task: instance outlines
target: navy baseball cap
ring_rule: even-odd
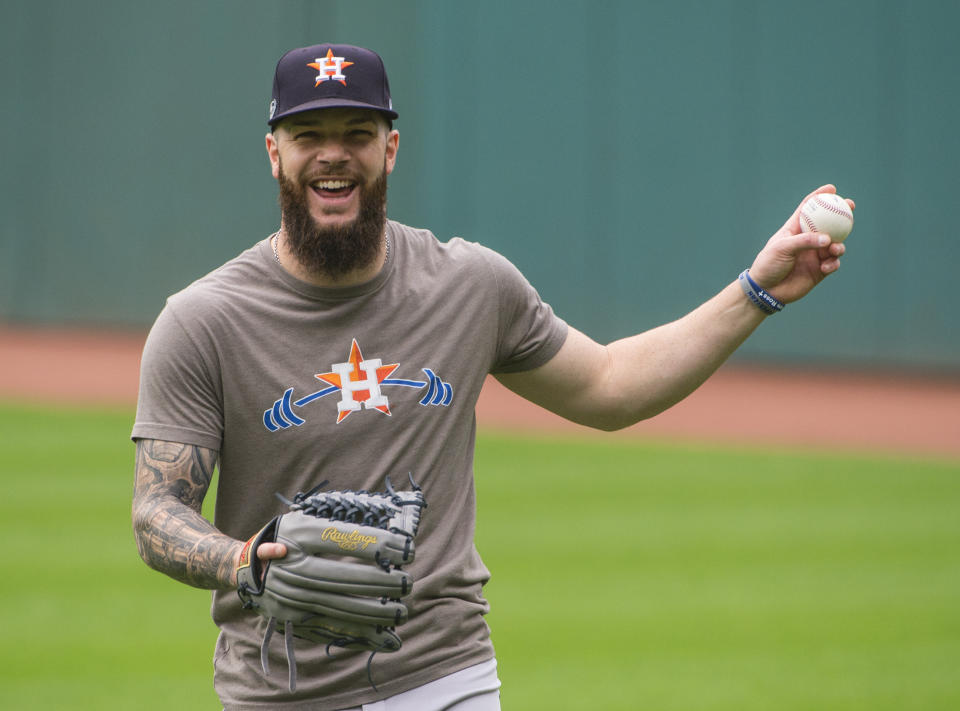
[[[356,107],[374,109],[395,120],[399,115],[393,110],[388,80],[382,60],[379,55],[368,49],[348,45],[320,44],[291,50],[282,56],[276,67],[268,123],[272,128],[283,118],[309,110],[339,107]]]

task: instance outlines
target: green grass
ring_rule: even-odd
[[[477,472],[480,515],[478,543],[494,576],[486,591],[494,609],[489,618],[498,650],[505,708],[522,709],[939,709],[960,707],[956,666],[960,651],[960,468],[956,463],[900,459],[871,459],[809,453],[685,448],[614,442],[487,438],[479,442]]]
[[[486,591],[494,610],[488,618],[498,652],[505,710],[569,709],[940,709],[960,707],[956,668],[960,647],[960,462],[921,458],[877,458],[802,452],[685,447],[607,439],[527,439],[486,432],[477,440],[478,546],[494,576]],[[132,411],[49,410],[11,404],[0,407],[0,527],[6,583],[0,590],[4,643],[0,648],[0,709],[219,709],[212,688],[212,653],[216,630],[209,618],[209,594],[169,580],[140,563],[130,530],[129,509],[133,470]]]
[[[4,491],[0,501],[0,536],[4,542],[2,561],[7,581],[0,589],[0,609],[4,642],[0,647],[0,709],[220,709],[212,687],[212,652],[216,629],[209,616],[210,593],[181,585],[147,568],[139,559],[129,522],[134,466],[134,446],[129,440],[133,411],[50,410],[8,405],[0,407],[0,474]]]

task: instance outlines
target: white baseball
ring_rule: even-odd
[[[833,242],[838,243],[844,241],[851,231],[854,223],[853,213],[845,199],[836,194],[827,193],[816,195],[808,200],[802,207],[800,213],[800,224],[803,232],[816,232],[829,234]]]

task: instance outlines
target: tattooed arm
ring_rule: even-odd
[[[208,589],[236,587],[236,565],[243,543],[220,532],[201,515],[201,506],[210,484],[217,460],[217,452],[202,447],[150,439],[137,440],[136,473],[132,511],[133,527],[140,555],[149,566],[191,586]]]

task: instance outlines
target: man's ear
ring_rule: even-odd
[[[399,133],[396,129],[391,129],[387,135],[385,168],[388,175],[393,171],[396,163],[399,144]]]
[[[266,142],[266,148],[271,167],[272,174],[275,179],[279,179],[280,160],[277,139],[275,135],[271,132],[266,134],[265,140]]]

